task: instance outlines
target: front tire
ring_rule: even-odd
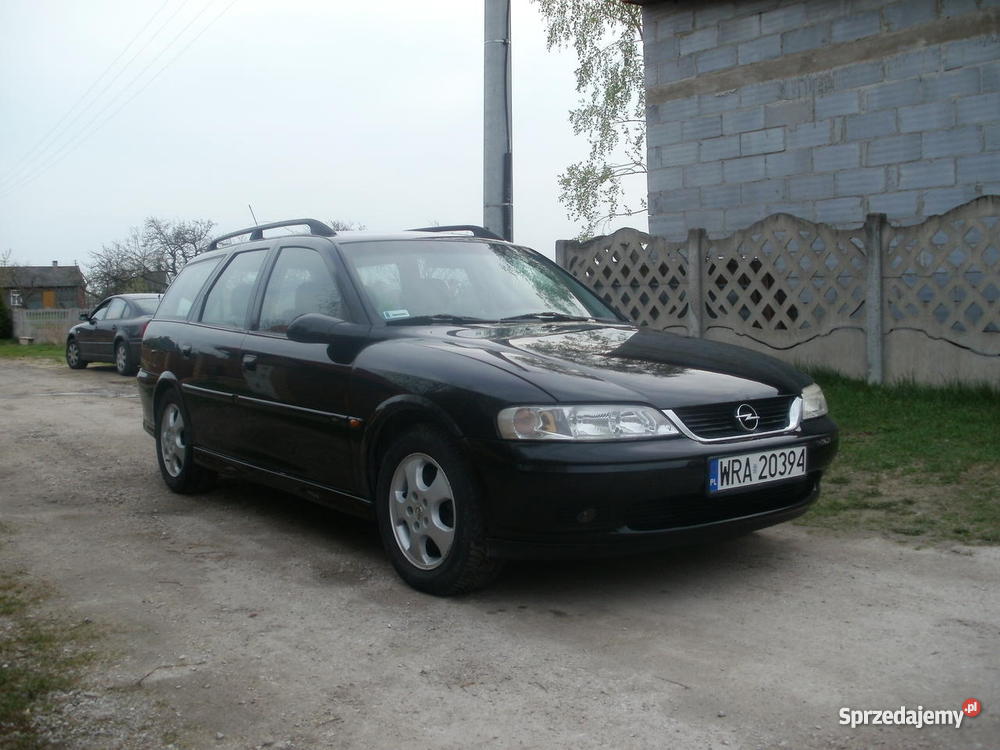
[[[71,369],[83,369],[90,363],[82,358],[78,344],[75,338],[70,338],[67,342],[65,356],[67,364]]]
[[[127,342],[120,340],[115,345],[115,364],[116,370],[120,375],[125,376],[134,375],[137,371],[131,349]]]
[[[380,533],[385,550],[400,577],[415,589],[439,596],[447,596],[464,593],[486,585],[500,573],[502,563],[489,557],[486,550],[484,521],[481,496],[473,481],[471,472],[454,441],[438,430],[421,425],[406,433],[391,446],[382,459],[377,485],[376,511]]]
[[[210,488],[214,481],[215,474],[194,462],[189,425],[186,414],[175,393],[169,392],[162,397],[156,424],[156,451],[159,467],[164,481],[172,491],[183,494],[190,494],[204,491]]]

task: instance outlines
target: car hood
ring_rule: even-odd
[[[427,345],[443,347],[501,368],[546,391],[555,400],[565,402],[645,402],[662,409],[700,404],[755,399],[800,392],[812,379],[773,357],[735,346],[627,325],[561,324],[482,326],[453,329],[432,328],[414,331]]]

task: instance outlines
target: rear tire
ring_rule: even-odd
[[[90,363],[83,359],[80,353],[79,346],[75,338],[70,338],[67,342],[65,356],[67,364],[71,369],[83,369]]]
[[[115,343],[115,364],[116,370],[120,375],[125,376],[134,375],[137,371],[131,349],[127,342],[120,340]]]
[[[380,533],[385,550],[400,577],[415,589],[438,596],[461,594],[484,586],[496,578],[502,568],[502,562],[488,557],[485,540],[485,527],[481,495],[473,480],[471,471],[454,441],[443,433],[429,426],[419,426],[409,431],[393,443],[382,458],[377,484],[376,511]]]
[[[185,412],[175,392],[169,392],[162,397],[156,423],[156,455],[163,480],[172,491],[182,494],[189,494],[206,491],[214,484],[215,473],[195,463],[193,459],[193,449],[190,437],[190,425]]]

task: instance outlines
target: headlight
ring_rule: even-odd
[[[500,434],[504,439],[529,440],[591,440],[636,439],[680,434],[661,412],[650,407],[626,405],[579,405],[575,406],[527,406],[506,408],[499,413],[497,420]]]
[[[812,384],[803,389],[801,396],[802,400],[802,420],[819,417],[827,414],[828,410],[825,397],[819,385]]]

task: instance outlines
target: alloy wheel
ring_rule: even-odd
[[[160,442],[163,464],[170,476],[177,477],[183,472],[186,450],[184,417],[176,403],[168,403],[165,408],[161,417],[160,434]]]
[[[432,457],[422,453],[413,453],[402,459],[395,470],[390,485],[389,511],[390,521],[396,543],[408,562],[420,569],[431,570],[444,563],[455,539],[455,502],[451,485],[443,469]]]

